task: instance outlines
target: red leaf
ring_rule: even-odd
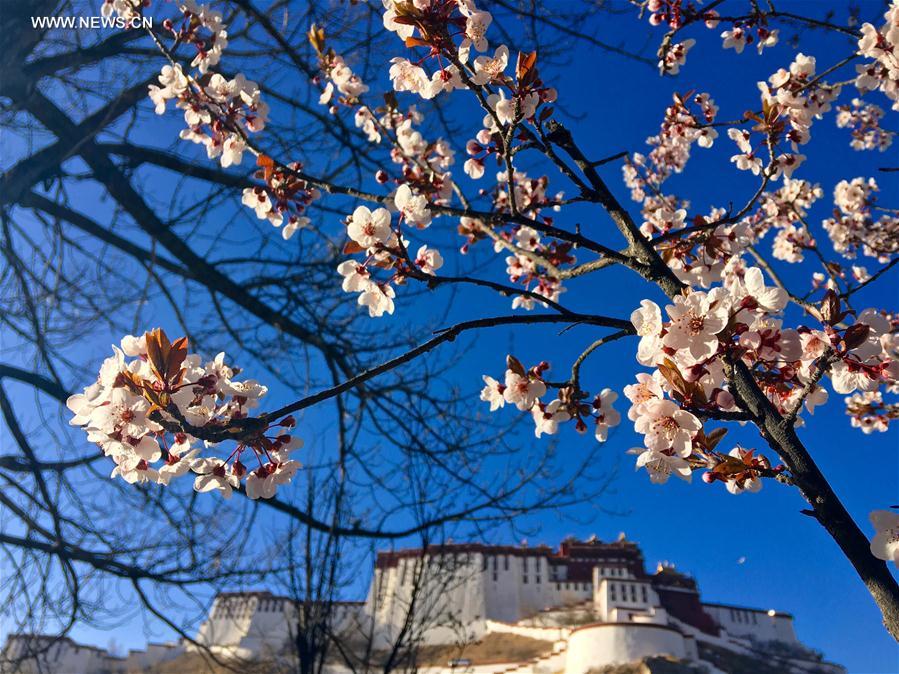
[[[522,377],[526,376],[526,371],[524,367],[520,361],[512,355],[507,355],[507,368],[512,371],[516,374]]]

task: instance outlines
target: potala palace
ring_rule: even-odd
[[[792,616],[778,611],[703,601],[694,579],[664,564],[648,574],[639,546],[623,537],[614,542],[566,540],[558,548],[459,544],[379,553],[366,601],[334,604],[333,631],[345,635],[347,645],[366,640],[367,651],[377,655],[411,634],[433,653],[442,645],[455,644],[458,656],[416,666],[430,674],[465,671],[474,674],[584,674],[607,665],[633,663],[655,656],[697,667],[693,672],[726,673],[728,658],[751,658],[772,666],[775,672],[813,674],[843,674],[844,668],[826,661],[796,640]],[[204,646],[221,657],[273,661],[289,652],[298,602],[266,592],[218,594],[193,643],[156,644],[120,657],[63,638],[40,650],[44,669],[30,669],[29,650],[42,644],[43,636],[11,635],[4,650],[3,672],[52,672],[56,674],[122,674],[140,671],[181,671],[152,667],[173,663]],[[504,640],[537,647],[528,649],[526,659],[516,661],[489,653],[493,643],[499,655]],[[466,657],[465,644],[480,644],[476,657]],[[344,674],[348,671],[336,659],[328,674]]]

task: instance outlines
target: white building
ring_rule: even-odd
[[[297,623],[297,602],[286,597],[276,596],[266,591],[250,592],[220,593],[214,600],[207,619],[202,623],[195,640],[218,653],[239,658],[274,657],[282,653],[295,634]],[[332,628],[336,633],[348,628],[364,606],[364,602],[333,602],[332,607]],[[193,645],[187,645],[187,650],[194,650]]]
[[[171,643],[159,644],[150,642],[145,650],[130,650],[126,656],[116,656],[98,647],[79,644],[67,637],[26,634],[14,634],[9,637],[0,657],[0,672],[6,674],[124,674],[141,670],[151,665],[167,661],[180,655],[185,651],[179,644]]]
[[[558,548],[473,544],[450,544],[424,549],[409,549],[379,553],[366,601],[334,603],[332,630],[348,635],[371,635],[376,650],[411,632],[424,644],[457,644],[481,639],[490,634],[513,634],[552,643],[551,651],[526,663],[503,663],[496,673],[515,665],[515,674],[582,674],[600,665],[630,663],[651,656],[666,656],[704,665],[714,674],[722,672],[705,659],[711,651],[753,656],[778,665],[783,672],[843,674],[842,667],[825,662],[796,639],[792,616],[781,612],[702,601],[695,579],[662,564],[652,573],[647,573],[639,546],[621,536],[616,542],[565,540]],[[298,624],[296,601],[264,592],[218,594],[195,640],[222,655],[249,659],[278,657],[287,651]],[[159,647],[116,659],[103,651],[64,640],[54,653],[59,667],[45,670],[65,674],[123,673],[142,656],[145,666],[196,648],[193,644]],[[3,656],[21,654],[24,635],[9,640]],[[494,674],[486,667],[471,666],[472,674]],[[442,674],[441,668],[432,668],[427,674]],[[333,674],[346,674],[335,664]]]
[[[652,574],[646,573],[642,553],[637,544],[622,538],[615,542],[565,540],[556,551],[548,546],[526,547],[462,544],[446,545],[426,551],[416,549],[379,553],[371,592],[366,604],[387,631],[404,613],[414,589],[415,571],[423,565],[453,571],[432,574],[441,590],[420,592],[438,607],[431,612],[443,611],[446,619],[427,631],[426,642],[437,643],[448,639],[447,626],[462,623],[478,636],[489,630],[489,622],[517,623],[533,626],[563,626],[575,611],[600,623],[681,624],[710,636],[726,635],[731,637],[798,644],[792,624],[792,616],[781,612],[702,602],[695,579],[662,565]]]

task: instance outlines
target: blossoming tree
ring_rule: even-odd
[[[311,22],[306,37],[318,63],[307,84],[323,115],[357,130],[389,159],[348,182],[307,171],[303,149],[276,155],[265,140],[271,113],[260,85],[228,69],[228,27],[222,13],[192,0],[152,4],[105,0],[104,13],[166,17],[152,33],[161,73],[147,91],[157,114],[183,117],[182,141],[199,144],[222,169],[253,162],[255,183],[242,189],[240,203],[287,242],[313,235],[321,225],[310,214],[314,205],[353,204],[331,219],[339,224],[340,260],[331,279],[385,333],[415,288],[470,287],[508,299],[508,313],[472,317],[436,332],[409,349],[302,397],[269,403],[265,384],[246,378],[221,355],[209,361],[193,353],[186,338],[172,339],[159,329],[125,337],[102,366],[97,380],[67,402],[73,419],[110,460],[113,477],[161,488],[191,478],[195,491],[268,499],[285,490],[300,470],[303,433],[295,414],[350,391],[359,391],[463,335],[499,326],[582,325],[594,333],[572,363],[524,362],[499,351],[505,368],[486,364],[480,397],[485,410],[502,415],[511,407],[529,417],[538,443],[572,429],[606,443],[624,410],[643,444],[628,451],[654,484],[699,476],[707,489],[757,493],[768,480],[796,489],[866,584],[892,636],[899,639],[899,586],[884,561],[899,562],[899,517],[875,503],[873,541],[851,517],[798,431],[820,406],[845,408],[847,422],[864,433],[884,433],[899,415],[899,329],[892,308],[856,306],[859,292],[877,283],[896,283],[891,271],[899,259],[899,217],[890,204],[881,205],[876,177],[848,175],[833,187],[833,216],[813,223],[807,212],[826,192],[805,173],[803,148],[815,142],[815,128],[826,123],[848,130],[846,143],[859,152],[884,151],[894,139],[883,106],[899,112],[899,2],[878,16],[835,19],[777,10],[774,3],[647,0],[632,9],[657,32],[659,75],[668,78],[690,67],[689,53],[699,40],[720,41],[722,49],[763,51],[777,45],[786,25],[845,35],[846,54],[816,54],[813,39],[764,82],[747,81],[753,107],[720,118],[713,92],[675,93],[647,150],[601,159],[591,156],[558,109],[577,92],[558,90],[541,76],[543,53],[507,43],[487,7],[470,0],[384,0],[380,18],[393,46],[384,92],[361,76],[352,53],[340,53],[326,28]],[[689,175],[691,154],[722,144],[733,148],[727,171],[753,187],[750,198],[736,207],[730,194],[708,195],[715,206],[699,213],[669,186],[675,174]],[[567,285],[594,283],[607,268],[620,267],[645,286],[645,297],[629,315],[607,315],[600,300],[576,311],[562,300]],[[634,380],[620,391],[582,375],[582,364],[617,339],[633,341]],[[479,112],[457,121],[449,138],[427,136],[425,108],[440,113],[447,99],[466,99]],[[492,250],[500,273],[447,274],[450,260],[484,248]],[[617,161],[634,207],[626,208],[600,167]],[[729,427],[754,427],[757,443],[747,447],[726,441]],[[439,229],[457,233],[455,246],[435,248],[428,234]],[[612,220],[615,235],[579,224],[584,215]],[[777,267],[805,270],[805,286],[786,282]],[[465,155],[464,178],[451,174],[457,155]],[[527,175],[524,164],[539,166],[547,175]]]
[[[332,388],[415,346],[420,333],[402,328],[389,332],[347,300],[334,271],[343,260],[344,225],[336,237],[328,222],[344,204],[315,200],[281,226],[289,241],[264,218],[269,192],[246,157],[224,169],[208,161],[203,147],[179,140],[178,118],[155,114],[147,85],[158,87],[164,20],[185,20],[176,4],[147,6],[156,31],[105,29],[86,31],[34,26],[32,16],[89,16],[101,12],[96,0],[37,0],[0,11],[6,49],[0,67],[0,125],[4,139],[2,190],[0,413],[4,569],[2,587],[7,631],[63,637],[77,627],[106,630],[141,617],[191,640],[215,593],[264,587],[304,602],[294,626],[294,657],[302,671],[314,671],[346,641],[335,626],[336,601],[359,598],[377,552],[398,544],[427,547],[453,536],[491,536],[515,516],[590,500],[602,491],[603,475],[573,483],[596,455],[573,462],[546,444],[523,448],[506,433],[515,420],[472,416],[470,395],[445,387],[445,368],[459,361],[465,339],[439,350],[440,359],[413,359],[293,413],[297,426],[272,424],[259,458],[291,486],[272,495],[275,479],[260,479],[254,492],[222,470],[228,455],[206,450],[182,423],[211,426],[308,393]],[[382,152],[352,120],[333,115],[307,94],[319,60],[304,35],[311,22],[329,26],[328,37],[360,45],[353,57],[378,63],[395,38],[383,30],[378,7],[296,1],[288,14],[248,1],[223,9],[231,43],[228,61],[206,71],[232,80],[239,69],[258,82],[257,105],[273,103],[264,131],[271,156],[285,155],[300,147],[314,148],[308,163],[322,179],[348,182],[385,164]],[[118,436],[157,473],[125,462],[111,481],[109,458],[74,425],[65,401],[92,379],[112,339],[138,378],[122,389],[112,362],[103,372],[110,404],[90,422],[91,434],[105,445]],[[429,604],[413,601],[405,618],[415,623],[393,645],[396,654],[413,658]],[[645,62],[575,29],[592,8],[553,14],[551,31],[570,30],[600,49]],[[154,333],[160,358],[150,367],[144,328],[160,324],[189,337],[189,352],[177,368],[186,343]],[[195,493],[191,458],[208,459],[205,488],[233,498],[211,498]],[[188,403],[186,417],[156,421],[169,396]],[[526,16],[518,6],[494,12],[497,23]],[[234,456],[250,471],[260,468],[248,446]],[[35,656],[54,650],[52,637],[34,639]],[[194,406],[196,384],[206,376],[210,394]],[[348,657],[366,647],[355,634]],[[544,25],[540,17],[528,18],[528,33]],[[288,460],[303,464],[291,478],[286,469]],[[120,344],[120,336],[133,332],[140,336]]]

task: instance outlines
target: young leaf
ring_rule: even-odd
[[[665,359],[663,363],[658,366],[659,371],[665,378],[674,390],[682,394],[686,394],[689,388],[685,380],[679,371],[675,363],[669,359]]]
[[[706,436],[708,449],[713,450],[715,448],[727,433],[729,429],[722,427],[720,427],[713,430]]]
[[[522,377],[526,376],[526,371],[524,367],[520,361],[512,355],[507,355],[507,368],[512,371],[516,374]]]
[[[859,347],[866,342],[870,334],[870,326],[860,323],[856,323],[846,330],[844,334],[843,340],[846,350],[852,350]]]

